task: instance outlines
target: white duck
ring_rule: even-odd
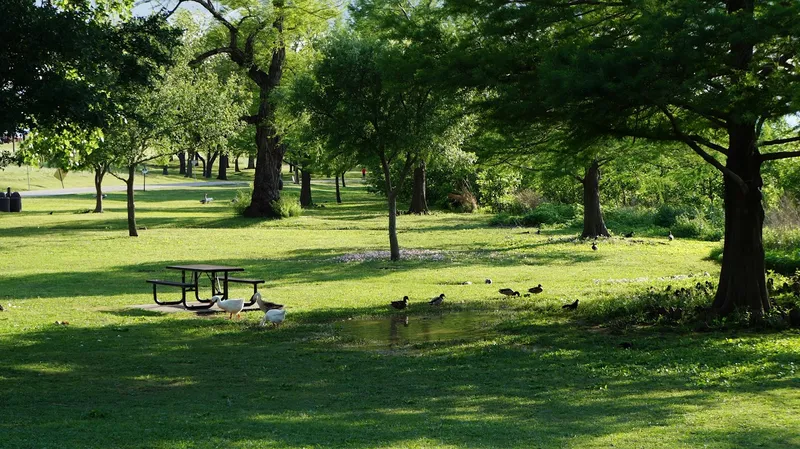
[[[285,320],[286,310],[284,309],[271,309],[266,312],[264,317],[261,322],[261,324],[263,327],[268,319],[273,325],[273,326],[277,326]]]
[[[204,194],[204,198],[199,201],[203,204],[207,204],[213,201],[213,198],[209,198],[207,194]]]
[[[240,313],[243,309],[244,305],[244,299],[234,299],[222,300],[222,296],[214,296],[209,300],[213,303],[217,303],[215,304],[222,309],[230,314],[229,319],[232,319],[234,312],[240,319]]]
[[[261,310],[266,313],[268,311],[274,309],[279,309],[283,308],[283,305],[267,301],[263,301],[260,292],[255,292],[252,297],[256,302]]]

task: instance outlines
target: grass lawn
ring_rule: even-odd
[[[646,239],[600,241],[598,252],[573,238],[570,230],[545,229],[540,236],[525,228],[489,228],[489,215],[438,214],[398,217],[400,248],[417,250],[414,257],[397,263],[366,257],[389,248],[382,200],[368,194],[354,172],[339,206],[335,204],[330,180],[315,181],[314,200],[326,206],[305,211],[303,216],[279,222],[235,217],[230,204],[236,189],[217,187],[136,192],[139,238],[126,237],[124,193],[110,193],[104,214],[77,213],[94,206],[90,195],[23,199],[22,214],[0,214],[0,367],[0,448],[264,448],[268,447],[443,448],[693,448],[800,448],[800,333],[796,330],[761,332],[734,330],[698,333],[671,326],[617,328],[596,323],[610,304],[626,304],[650,286],[693,285],[697,279],[716,282],[719,266],[707,257],[717,244],[685,240]],[[129,307],[153,302],[147,279],[176,276],[163,268],[171,263],[213,263],[245,266],[247,276],[266,278],[265,299],[286,304],[288,321],[278,328],[257,326],[262,315],[253,311],[232,322],[220,314],[158,313]],[[504,286],[524,291],[541,282],[543,294],[503,300],[496,290]],[[407,294],[411,299],[407,313],[389,309],[388,303]],[[448,297],[438,309],[423,302],[442,292]],[[564,311],[560,306],[580,298],[578,311]],[[461,330],[447,336],[440,333],[445,323]],[[216,199],[209,206],[198,203],[204,192]],[[238,285],[233,296],[245,296],[249,288]],[[632,342],[631,350],[620,349],[621,342]]]

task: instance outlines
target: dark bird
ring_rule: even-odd
[[[53,213],[53,211],[52,211],[48,213],[50,214],[48,215],[52,215]]]
[[[503,288],[499,290],[499,294],[500,293],[507,296],[520,296],[520,293],[509,288]]]
[[[632,343],[628,342],[623,342],[619,344],[619,347],[623,349],[632,349]]]
[[[597,249],[598,251],[598,246],[597,248],[596,242],[593,242],[591,248],[596,251]]]
[[[2,305],[0,305],[0,312],[4,311],[4,307],[3,309]]]
[[[670,229],[668,236],[669,241],[675,240],[674,239],[674,237]]]
[[[488,278],[486,279],[485,280],[485,284],[492,284],[492,280]]]
[[[672,287],[670,286],[672,285],[668,285],[665,289],[665,291],[670,291]]]
[[[431,305],[435,305],[437,306],[442,304],[445,298],[445,294],[443,293],[429,301],[430,306]]]
[[[562,309],[572,310],[576,310],[577,309],[579,304],[579,300],[576,299],[573,303],[569,304],[566,304],[562,306]]]
[[[538,286],[531,288],[527,291],[531,292],[529,293],[538,294],[542,292],[543,292],[543,288],[541,284],[538,284]]]
[[[628,238],[632,238],[634,235],[634,231],[631,231],[631,232],[624,235],[624,237]]]
[[[539,235],[541,234],[541,229],[539,228],[537,228],[536,234]]]
[[[526,298],[531,296],[531,294],[529,293],[527,293],[523,295],[523,297],[527,297]]]
[[[394,301],[391,302],[391,306],[396,309],[401,310],[406,309],[406,308],[408,304],[408,296],[404,296],[402,300]]]

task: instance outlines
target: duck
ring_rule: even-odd
[[[626,234],[624,234],[624,237],[627,238],[632,238],[634,235],[634,231],[632,231]]]
[[[569,304],[566,304],[562,306],[562,309],[572,310],[576,310],[578,308],[579,300],[576,299],[573,303]]]
[[[499,294],[500,293],[507,296],[520,296],[520,293],[509,288],[503,288],[499,290]]]
[[[596,242],[593,242],[591,246],[592,250],[596,251],[597,249],[598,251],[598,248],[596,244]]]
[[[262,296],[260,292],[255,292],[250,300],[255,300],[255,301],[261,310],[266,313],[268,311],[274,309],[280,309],[284,307],[283,305],[267,301],[263,301]]]
[[[399,310],[407,309],[406,308],[408,305],[408,296],[404,296],[402,300],[394,301],[391,302],[391,307],[392,307]]]
[[[267,319],[272,323],[275,328],[282,323],[285,319],[286,311],[285,309],[271,309],[266,312],[264,317],[261,321],[261,326],[265,326]]]
[[[528,289],[529,292],[534,294],[538,294],[543,292],[543,288],[541,284],[538,284],[538,286]]]
[[[485,280],[485,284],[490,284],[488,285],[492,284],[492,280],[488,278],[486,279]]]
[[[674,237],[671,231],[671,229],[668,234],[668,239],[669,241],[673,241],[674,239]]]
[[[204,194],[204,198],[199,201],[203,204],[207,204],[212,202],[213,200],[213,198],[209,198],[207,194]]]
[[[216,303],[217,306],[230,314],[228,319],[232,319],[234,312],[240,319],[240,314],[243,309],[244,303],[244,299],[232,299],[222,300],[222,296],[215,295],[209,300],[213,303]]]
[[[435,305],[437,306],[442,304],[445,298],[445,294],[443,293],[438,296],[433,298],[429,302],[430,305]]]

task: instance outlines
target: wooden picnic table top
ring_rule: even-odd
[[[201,272],[228,272],[245,271],[243,267],[223,266],[219,265],[201,264],[191,264],[187,265],[170,265],[165,268],[179,270]]]

